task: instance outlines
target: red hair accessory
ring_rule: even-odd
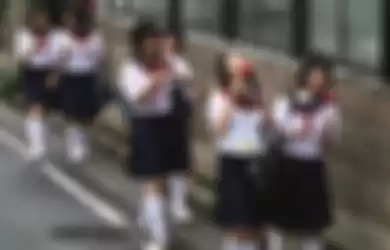
[[[324,95],[324,99],[323,99],[325,103],[332,103],[336,101],[337,96],[335,92],[333,91],[329,91]]]

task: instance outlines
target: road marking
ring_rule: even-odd
[[[129,228],[129,218],[123,213],[86,188],[80,183],[56,167],[52,163],[48,162],[43,165],[41,170],[52,182],[74,198],[82,205],[88,209],[110,226],[120,228]],[[19,154],[25,161],[29,161],[31,158],[27,148],[25,144],[15,136],[5,130],[0,128],[0,141]]]

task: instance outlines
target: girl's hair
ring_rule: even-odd
[[[217,83],[220,87],[225,88],[227,88],[229,85],[231,81],[232,76],[229,70],[227,63],[228,58],[228,54],[224,53],[221,53],[217,55],[215,62],[214,71],[215,71],[215,75],[217,79]]]
[[[233,76],[229,69],[227,62],[229,57],[229,55],[225,53],[220,53],[216,58],[214,69],[218,84],[220,87],[225,88],[229,86],[231,82]],[[248,86],[258,85],[260,84],[257,77],[255,72],[250,72],[249,74],[245,75],[243,80],[248,84]]]
[[[162,33],[161,31],[154,22],[147,20],[143,20],[145,21],[141,21],[135,25],[135,27],[130,30],[129,35],[129,43],[134,49],[135,53],[139,53],[142,48],[143,43],[148,39],[161,37]]]
[[[71,13],[68,14],[73,16],[76,23],[76,26],[84,28],[91,28],[93,24],[93,21],[91,13],[86,8],[80,8],[82,7],[77,8]]]
[[[38,16],[45,16],[49,22],[49,14],[48,9],[42,6],[37,6],[32,10],[31,11],[28,16],[27,21],[30,22],[35,18]]]
[[[184,48],[184,44],[183,37],[181,36],[176,32],[170,29],[165,29],[162,35],[167,38],[171,38],[174,39],[175,45],[174,43],[175,49],[174,47],[175,52],[179,53],[183,52]]]
[[[334,84],[333,83],[333,65],[331,61],[323,55],[312,53],[302,61],[299,67],[297,77],[296,86],[300,88],[302,87],[306,87],[308,83],[307,78],[310,73],[315,69],[319,69],[323,72],[326,83],[329,87]]]

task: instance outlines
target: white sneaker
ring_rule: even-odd
[[[181,225],[185,225],[191,223],[193,219],[192,214],[189,208],[185,207],[186,208],[176,209],[172,209],[171,211],[172,217],[175,223]]]
[[[69,162],[73,164],[80,164],[86,160],[88,155],[88,151],[87,150],[80,147],[75,147],[68,150],[68,156],[67,154],[68,160]]]
[[[146,243],[142,246],[142,250],[164,250],[168,249],[166,247],[161,245],[155,242],[151,241]]]
[[[29,154],[30,160],[32,160],[33,161],[42,159],[45,156],[46,152],[46,151],[44,147],[36,147],[30,146],[28,152],[29,150]]]

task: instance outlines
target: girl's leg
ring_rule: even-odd
[[[301,249],[304,250],[324,250],[324,246],[320,236],[314,234],[310,236],[303,236],[301,241],[302,247]]]
[[[278,230],[271,228],[267,233],[267,249],[270,250],[283,250],[284,248],[284,244],[285,240],[283,234]]]
[[[222,242],[222,247],[221,245],[222,250],[259,250],[260,248],[258,239],[256,239],[256,235],[255,231],[246,229],[239,229],[237,230],[233,230],[227,233],[225,237]]]
[[[168,245],[168,230],[165,211],[165,205],[162,181],[158,179],[145,181],[142,185],[142,190],[141,207],[140,216],[144,226],[148,233],[150,237],[150,241],[144,246],[145,250],[154,249],[158,250],[162,249],[166,249]]]
[[[184,172],[177,172],[171,175],[168,180],[168,186],[170,198],[170,205],[171,213],[175,221],[179,223],[185,223],[189,222],[192,218],[190,209],[187,201],[188,197],[188,185],[189,179],[186,173]]]
[[[38,158],[43,157],[46,152],[46,125],[44,121],[44,108],[39,104],[31,104],[28,108],[26,116],[25,125],[25,135],[28,142],[30,154],[33,159],[37,159]]]
[[[89,136],[88,132],[91,124],[91,122],[85,121],[81,121],[70,121],[68,127],[65,132],[66,140],[67,155],[70,162],[77,164],[83,162],[88,156],[90,152],[89,140]]]

